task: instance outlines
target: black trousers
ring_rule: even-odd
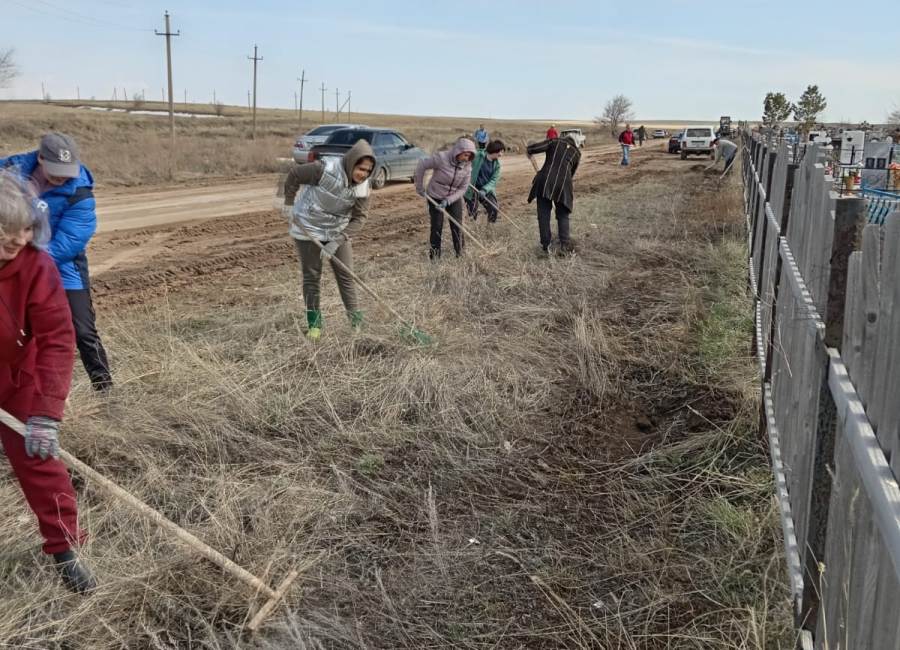
[[[488,193],[482,198],[477,193],[473,192],[472,198],[466,200],[466,204],[469,216],[474,220],[477,220],[477,216],[479,203],[484,206],[487,213],[487,218],[490,223],[494,223],[497,221],[498,213],[497,207],[499,203],[498,199],[494,193]]]
[[[92,303],[90,288],[77,290],[66,290],[67,297],[72,315],[76,338],[76,344],[85,369],[95,390],[103,390],[108,388],[113,384],[106,353],[96,329],[95,314]]]
[[[550,224],[552,210],[555,205],[559,241],[562,246],[569,244],[570,240],[570,234],[569,219],[571,211],[561,204],[542,197],[537,197],[537,212],[541,247],[546,251],[552,240],[552,236]]]
[[[444,216],[443,212],[429,201],[428,204],[431,228],[430,237],[430,259],[440,258]],[[451,222],[449,223],[454,250],[457,256],[461,255],[464,244],[463,234],[458,226]],[[462,211],[463,199],[461,198],[447,206],[446,210],[457,222],[462,223]],[[434,200],[439,203],[439,199]]]

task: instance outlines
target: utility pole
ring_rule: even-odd
[[[351,111],[350,108],[350,103],[352,91],[348,91],[347,102],[346,100],[347,108],[347,121],[349,122],[351,121],[350,116]]]
[[[215,105],[217,104],[216,91],[214,88],[213,93],[213,105]]]
[[[168,89],[169,123],[171,143],[170,160],[171,158],[171,172],[174,173],[175,130],[174,111],[173,84],[171,49],[171,36],[180,36],[180,29],[177,33],[172,33],[170,27],[170,16],[167,10],[164,14],[165,26],[165,31],[161,33],[155,30],[155,34],[159,36],[165,36],[166,40],[166,51],[167,67]]]
[[[326,88],[324,82],[323,82],[320,89],[322,94],[321,113],[321,117],[323,124],[325,121],[325,94]]]
[[[298,127],[302,130],[303,106],[303,94],[304,86],[306,82],[305,75],[305,68],[301,74],[301,78],[299,78],[300,86],[299,104],[298,123]]]
[[[336,121],[338,120],[340,115],[339,94],[339,90],[335,88],[336,110]]]
[[[45,89],[45,85],[43,81],[41,82],[42,88],[42,92],[41,101],[46,101],[46,97],[47,97]]]
[[[251,92],[249,89],[247,92],[248,112],[251,110]]]
[[[80,87],[78,86],[76,86],[76,98],[79,102],[80,100]]]
[[[186,106],[188,102],[187,93],[187,89],[185,89],[184,92],[184,102],[185,106]]]
[[[114,86],[114,92],[112,100],[113,102],[117,102],[117,90]]]
[[[252,139],[255,139],[256,135],[256,117],[257,95],[257,63],[263,59],[257,56],[257,47],[255,44],[253,57],[246,57],[253,61],[253,93],[252,116]]]

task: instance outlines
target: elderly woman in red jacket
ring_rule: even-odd
[[[83,541],[84,535],[78,527],[75,491],[65,466],[58,458],[59,447],[58,434],[73,371],[75,338],[69,307],[58,270],[49,255],[40,248],[50,237],[45,206],[13,175],[2,173],[0,177],[0,407],[26,424],[25,438],[6,426],[0,425],[3,448],[23,491],[26,500],[37,518],[40,532],[44,539],[43,551],[54,557],[56,568],[66,586],[80,594],[96,586],[92,575],[75,554],[73,547]]]

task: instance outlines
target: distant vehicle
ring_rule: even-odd
[[[681,138],[685,131],[680,131],[671,136],[668,143],[668,153],[672,154],[679,153],[681,145]]]
[[[585,144],[586,138],[583,133],[581,129],[575,128],[568,128],[560,131],[559,136],[560,138],[568,136],[574,139],[575,143],[579,148],[583,148]]]
[[[298,136],[295,140],[293,151],[293,160],[300,164],[309,162],[308,155],[313,146],[324,143],[332,133],[340,129],[353,128],[367,128],[366,125],[356,124],[327,124],[314,128],[305,134]]]
[[[720,118],[718,134],[723,137],[728,137],[732,135],[731,120],[731,116],[721,116]]]
[[[682,160],[686,159],[688,155],[708,155],[713,159],[715,155],[715,147],[713,143],[716,137],[713,127],[689,127],[685,129],[680,140],[680,155]]]
[[[376,158],[376,164],[371,177],[370,184],[373,189],[380,189],[389,181],[401,179],[412,180],[419,160],[429,157],[425,151],[408,142],[399,132],[389,129],[361,127],[334,131],[324,144],[315,145],[310,152],[309,157],[310,162],[332,156],[342,156],[360,139],[367,141],[371,145]]]
[[[656,129],[651,133],[651,137],[655,139],[659,139],[667,137],[669,135],[667,130],[663,129]]]

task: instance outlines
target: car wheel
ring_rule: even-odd
[[[377,190],[383,188],[387,181],[387,173],[385,167],[381,167],[373,174],[371,184],[372,188]]]
[[[681,160],[686,160],[687,158],[687,152],[682,150],[680,156]]]

